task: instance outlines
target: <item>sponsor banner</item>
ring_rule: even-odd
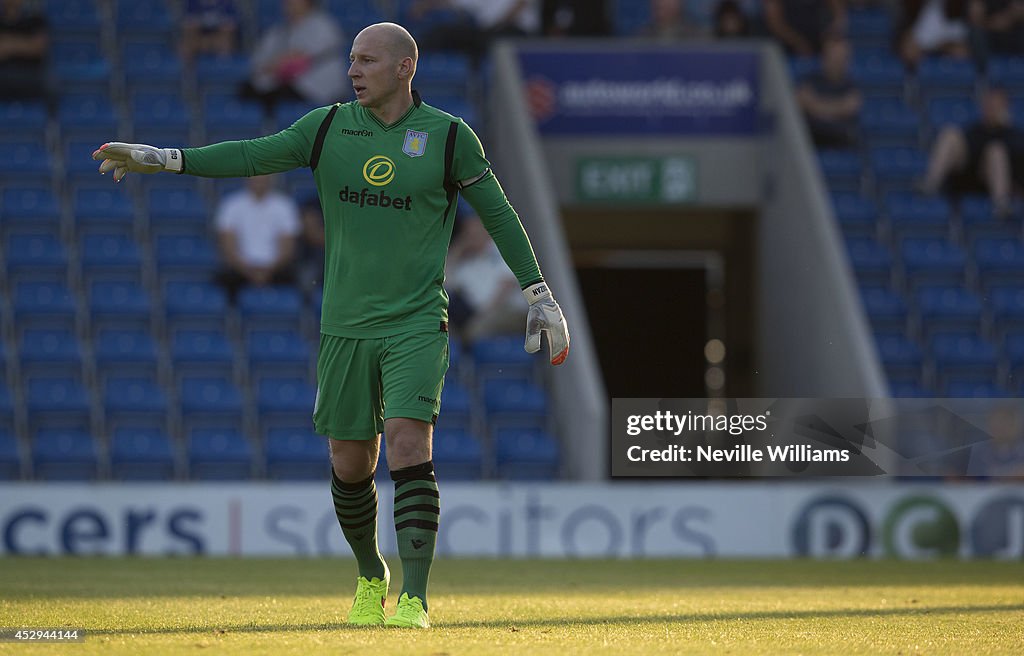
[[[787,398],[763,399],[648,399],[613,399],[610,458],[612,477],[873,477],[891,475],[907,477],[1020,477],[1024,471],[1024,399],[809,399]]]
[[[545,134],[609,136],[635,134],[712,135],[751,135],[758,129],[758,56],[751,52],[696,51],[670,48],[626,50],[561,50],[528,48],[520,51],[520,59],[528,105],[540,131]]]
[[[540,484],[456,483],[443,485],[438,555],[488,557],[810,557],[845,558],[865,556],[907,558],[946,557],[1024,559],[1024,484],[857,483],[836,481],[774,483],[676,483]],[[4,555],[143,555],[346,556],[350,553],[339,529],[326,484],[0,484],[0,552]],[[391,485],[380,485],[379,525],[382,553],[395,555]]]
[[[697,196],[697,163],[693,157],[683,156],[666,157],[585,157],[576,161],[576,199],[582,202],[620,202],[632,204],[667,204],[693,202]]]

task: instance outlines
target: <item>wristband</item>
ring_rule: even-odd
[[[552,295],[548,287],[544,281],[539,283],[536,283],[522,290],[526,301],[531,305],[547,298],[551,298]]]

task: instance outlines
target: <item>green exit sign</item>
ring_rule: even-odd
[[[578,159],[576,169],[576,198],[582,202],[613,202],[655,204],[685,203],[695,201],[697,194],[697,166],[693,157],[671,156],[667,157],[599,157]]]

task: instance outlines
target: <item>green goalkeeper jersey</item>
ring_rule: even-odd
[[[543,279],[525,231],[489,167],[478,137],[463,121],[426,104],[414,92],[414,102],[406,114],[389,126],[356,102],[317,108],[280,133],[258,138],[183,149],[184,173],[208,177],[231,177],[261,175],[312,166],[325,226],[325,265],[321,331],[327,334],[355,338],[376,338],[414,330],[437,330],[440,321],[447,321],[448,297],[443,288],[445,263],[459,191],[475,209],[522,288]],[[317,150],[318,134],[333,106],[337,108]]]

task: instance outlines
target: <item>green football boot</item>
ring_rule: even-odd
[[[390,578],[388,569],[385,563],[384,580],[374,577],[369,580],[361,576],[357,578],[357,588],[352,607],[348,615],[348,623],[358,625],[383,625],[385,621],[385,613],[384,609],[388,593]]]
[[[407,593],[403,593],[398,601],[396,614],[386,620],[385,625],[390,626],[412,628],[429,628],[430,624],[427,612],[424,608],[422,600],[418,597],[410,597]]]

